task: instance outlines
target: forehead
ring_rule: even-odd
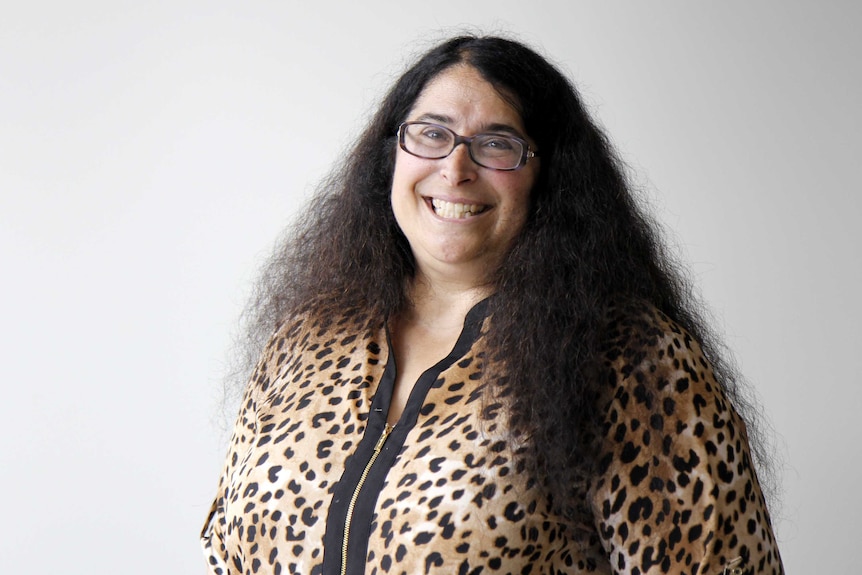
[[[507,97],[491,83],[484,79],[476,69],[464,64],[458,64],[443,71],[429,81],[418,97],[409,114],[408,120],[429,119],[441,123],[477,129],[489,125],[508,125],[520,132],[524,130],[522,118],[512,99]]]

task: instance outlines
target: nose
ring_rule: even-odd
[[[474,181],[477,176],[477,170],[478,166],[472,159],[469,152],[469,148],[467,142],[460,142],[447,157],[441,159],[441,168],[440,172],[442,176],[450,185],[455,186]]]

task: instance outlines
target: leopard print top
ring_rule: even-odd
[[[604,402],[604,457],[586,495],[595,518],[589,536],[572,536],[514,456],[500,405],[486,399],[481,385],[483,334],[489,323],[483,302],[471,311],[453,351],[419,378],[398,423],[391,429],[385,422],[396,370],[385,329],[364,336],[355,317],[285,323],[269,343],[245,393],[216,497],[201,537],[211,574],[425,574],[534,573],[719,574],[784,573],[767,511],[750,459],[745,427],[722,393],[697,343],[664,314],[645,306],[612,323],[605,356],[610,375]]]

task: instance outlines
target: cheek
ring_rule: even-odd
[[[399,149],[396,153],[393,171],[393,189],[396,185],[403,186],[410,186],[419,180],[427,176],[429,171],[429,162],[415,157],[408,154]]]
[[[410,156],[404,157],[403,152],[396,155],[390,194],[390,205],[398,227],[404,232],[405,224],[410,221],[411,215],[416,210],[415,203],[416,198],[415,187],[418,180],[416,173],[416,168],[410,160]]]
[[[524,178],[517,182],[510,182],[509,186],[501,188],[506,197],[508,206],[507,209],[514,217],[525,220],[530,209],[532,189],[536,179],[530,174],[525,174]]]
[[[399,205],[405,201],[405,196],[409,194],[412,187],[408,178],[408,173],[402,162],[396,158],[393,174],[390,195],[390,200],[397,219]]]

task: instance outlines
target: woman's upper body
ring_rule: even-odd
[[[752,461],[745,426],[732,405],[735,387],[723,363],[697,342],[707,334],[686,299],[685,285],[663,253],[655,231],[636,206],[606,141],[588,118],[574,90],[552,65],[520,44],[495,38],[456,38],[430,51],[396,83],[334,183],[314,204],[315,215],[298,228],[266,274],[259,327],[281,320],[248,387],[204,541],[214,572],[364,573],[546,572],[664,573],[783,572]]]
[[[284,324],[267,347],[245,396],[210,521],[202,537],[213,573],[469,573],[726,573],[782,573],[779,556],[748,449],[745,426],[726,400],[697,344],[676,323],[646,304],[613,310],[604,351],[600,464],[580,495],[592,521],[575,527],[550,506],[539,485],[530,479],[503,417],[506,398],[495,398],[482,383],[484,335],[494,322],[483,300],[471,311],[453,348],[419,378],[394,425],[387,421],[398,371],[385,327],[368,332],[359,318],[334,312],[328,322],[303,318]],[[563,434],[568,422],[559,422]]]

